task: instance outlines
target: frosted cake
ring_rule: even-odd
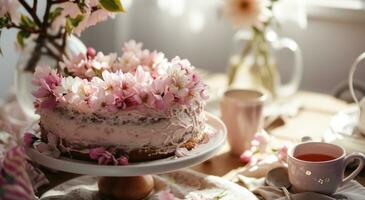
[[[122,54],[119,58],[115,53],[105,55],[101,52],[95,53],[94,49],[88,49],[87,53],[79,55],[69,59],[65,58],[60,63],[62,74],[45,66],[40,66],[36,69],[33,82],[38,88],[33,93],[36,99],[34,104],[40,117],[41,132],[40,141],[35,147],[41,151],[49,151],[53,149],[52,154],[68,156],[74,158],[94,161],[103,164],[123,165],[128,163],[158,159],[174,155],[178,148],[191,149],[205,138],[204,128],[205,124],[204,105],[207,98],[205,86],[188,60],[177,57],[169,61],[159,52],[142,49],[142,44],[130,40],[122,49]]]

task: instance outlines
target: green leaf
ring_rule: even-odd
[[[74,28],[74,25],[73,27],[72,23],[70,19],[68,19],[67,18],[66,23],[65,29],[68,34],[71,34]]]
[[[111,12],[125,12],[125,11],[122,5],[120,0],[101,0],[99,1],[103,8]]]
[[[73,29],[78,26],[80,22],[84,19],[84,16],[82,15],[78,15],[77,17],[73,18],[67,18],[66,23],[66,32],[70,34],[71,32],[72,34]]]
[[[52,23],[56,17],[57,17],[62,13],[63,9],[64,8],[58,7],[57,8],[50,12],[48,20],[49,23]]]
[[[2,28],[8,26],[11,21],[10,17],[7,15],[5,16],[0,18],[0,28]]]
[[[84,18],[84,16],[82,15],[78,15],[77,17],[73,18],[69,18],[70,21],[74,27],[77,27],[79,24]]]
[[[17,35],[17,41],[22,48],[23,48],[25,44],[24,45],[24,40],[30,36],[30,33],[26,31],[22,30],[18,32]]]
[[[18,24],[22,27],[31,28],[35,28],[37,26],[34,21],[33,21],[28,17],[24,15],[21,15],[20,24]]]

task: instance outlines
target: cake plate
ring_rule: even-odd
[[[32,148],[26,149],[27,155],[35,162],[46,167],[61,171],[63,171],[78,174],[98,176],[100,177],[98,182],[99,192],[102,196],[106,196],[110,199],[137,200],[143,199],[149,195],[152,192],[154,184],[151,174],[157,174],[169,172],[189,167],[200,163],[210,158],[219,151],[225,142],[227,131],[223,122],[218,118],[210,113],[206,113],[207,119],[207,128],[214,132],[206,143],[200,144],[193,149],[189,151],[183,157],[170,157],[153,161],[134,163],[124,166],[98,165],[94,163],[90,162],[72,159],[64,157],[56,158],[43,154]]]

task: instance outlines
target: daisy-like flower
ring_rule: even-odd
[[[229,18],[234,26],[239,27],[246,27],[255,26],[259,25],[265,16],[264,15],[266,14],[265,9],[265,0],[226,0],[224,9],[223,11],[225,15]]]
[[[169,91],[174,94],[175,97],[183,101],[185,97],[189,94],[189,89],[188,85],[192,82],[189,81],[191,81],[188,74],[188,70],[190,67],[188,63],[186,63],[186,60],[180,60],[180,58],[176,57],[171,61],[171,65],[168,69],[167,73],[169,78],[171,82],[171,84],[169,88]]]
[[[133,107],[140,109],[146,107],[154,109],[163,110],[170,108],[172,104],[189,104],[190,101],[195,100],[201,101],[207,98],[206,91],[206,87],[188,60],[177,57],[173,59],[169,62],[165,59],[163,54],[155,51],[151,53],[147,50],[142,50],[142,44],[132,41],[125,44],[123,50],[124,54],[121,58],[117,58],[116,54],[105,55],[100,52],[96,54],[94,49],[89,48],[86,54],[82,54],[69,58],[64,57],[63,61],[59,63],[66,73],[72,76],[62,77],[55,72],[37,69],[34,84],[40,86],[38,90],[35,94],[38,102],[43,102],[44,99],[49,99],[66,104],[79,111],[86,112],[93,112],[105,108],[109,111],[116,111]]]
[[[20,13],[18,10],[19,6],[20,8],[20,2],[19,4],[18,0],[0,0],[0,18],[5,17],[3,16],[9,15],[12,22],[17,23],[19,22],[20,17]]]
[[[135,71],[140,62],[140,60],[137,56],[137,55],[132,52],[125,52],[121,57],[117,59],[117,60],[113,65],[112,67],[114,71],[120,70],[124,72],[128,72]]]
[[[117,55],[114,53],[108,54],[110,55],[105,55],[101,52],[99,52],[95,55],[91,55],[90,49],[89,54],[85,54],[81,53],[79,55],[71,57],[70,59],[64,56],[63,61],[59,63],[62,68],[67,70],[67,72],[73,74],[71,75],[82,77],[80,78],[85,78],[90,79],[95,76],[100,76],[102,72],[106,70],[110,70],[116,59]]]
[[[95,70],[99,73],[105,70],[110,70],[111,67],[115,61],[117,57],[118,56],[114,53],[108,54],[110,55],[105,55],[101,52],[98,52],[95,57],[92,57],[92,59],[89,59],[89,65]]]

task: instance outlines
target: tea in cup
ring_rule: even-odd
[[[342,147],[332,144],[320,142],[307,142],[296,145],[288,154],[288,167],[289,179],[295,192],[315,192],[332,195],[342,185],[350,181],[360,173],[364,166],[365,160],[365,156],[360,153],[353,153],[347,156],[345,151]],[[358,167],[348,176],[344,178],[344,172],[348,164],[355,159],[360,161]]]

